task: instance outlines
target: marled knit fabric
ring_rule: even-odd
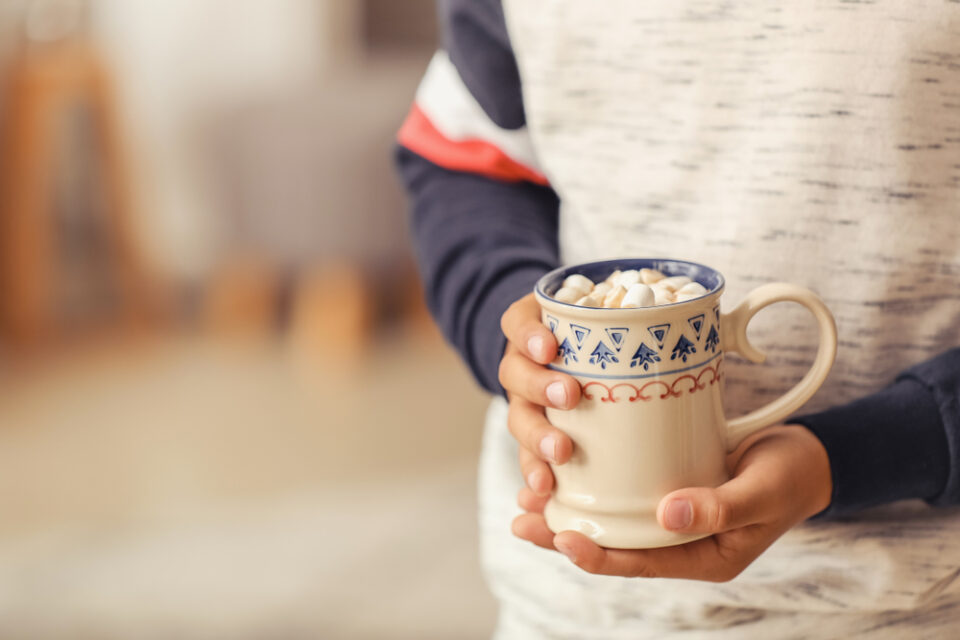
[[[960,3],[935,0],[854,3],[837,0],[788,3],[760,0],[733,2],[683,0],[669,3],[607,0],[601,9],[593,3],[557,0],[536,3],[506,0],[504,6],[513,49],[520,68],[527,122],[543,170],[561,199],[561,258],[565,264],[618,256],[671,256],[705,263],[723,272],[728,283],[722,306],[729,309],[757,284],[784,279],[818,291],[837,318],[841,346],[833,373],[808,410],[844,403],[881,389],[901,370],[960,344]],[[814,326],[800,309],[784,304],[759,314],[750,336],[770,354],[767,365],[730,366],[727,399],[734,412],[773,398],[802,376],[815,350]]]
[[[960,628],[960,507],[933,509],[915,501],[859,513],[857,517],[838,521],[814,521],[791,530],[732,582],[719,584],[683,580],[620,578],[587,574],[558,553],[541,549],[510,534],[510,521],[520,513],[515,498],[523,483],[517,462],[517,444],[506,428],[506,402],[497,398],[488,412],[479,483],[481,547],[483,564],[490,586],[502,605],[496,640],[582,639],[599,640],[693,639],[726,640],[842,640],[850,637],[877,640],[955,639]]]
[[[506,0],[503,7],[520,72],[528,126],[542,170],[561,199],[561,257],[565,264],[621,256],[670,256],[701,262],[721,270],[728,279],[723,308],[729,309],[757,284],[784,279],[819,292],[837,317],[840,340],[838,363],[807,410],[843,404],[880,390],[901,371],[960,343],[960,3],[930,0],[910,2],[644,2],[612,0],[602,3]],[[559,556],[510,537],[509,526],[521,481],[503,407],[498,400],[488,417],[480,490],[484,561],[494,590],[504,604],[499,638],[953,638],[960,630],[960,512],[904,502],[843,521],[808,523],[788,533],[734,582],[720,585],[668,580],[630,580],[586,575]],[[770,355],[765,365],[728,361],[727,413],[738,414],[782,394],[808,367],[817,344],[813,323],[798,306],[780,305],[758,314],[750,338]]]

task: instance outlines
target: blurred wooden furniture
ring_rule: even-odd
[[[349,263],[329,263],[306,271],[300,276],[293,292],[290,325],[290,339],[295,348],[323,363],[347,366],[354,364],[372,347],[376,307],[375,290],[359,268]]]
[[[280,275],[277,270],[265,261],[247,257],[231,259],[215,269],[205,289],[201,311],[201,321],[203,330],[211,335],[222,337],[260,337],[267,336],[276,331],[279,323],[278,313],[282,289]]]
[[[63,151],[61,138],[67,120],[80,109],[91,129],[83,161],[90,162],[96,178],[90,208],[98,217],[99,236],[94,242],[98,260],[103,260],[109,306],[96,321],[97,326],[139,325],[148,317],[152,287],[145,263],[134,236],[131,193],[112,85],[107,70],[94,49],[82,42],[71,40],[28,49],[10,66],[3,93],[6,103],[0,126],[0,336],[12,347],[33,347],[67,335],[78,324],[64,317],[62,298],[70,273],[64,259],[65,239],[56,215],[55,184]]]

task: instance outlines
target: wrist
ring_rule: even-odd
[[[795,417],[793,422],[809,429],[822,443],[828,452],[834,495],[826,515],[838,515],[897,500],[921,498],[930,500],[943,491],[950,471],[950,446],[939,401],[928,386],[910,377],[901,377],[893,385],[848,404],[836,406],[818,413]]]
[[[802,425],[790,424],[781,428],[788,431],[802,452],[801,458],[803,462],[799,468],[802,478],[800,489],[803,495],[802,504],[806,505],[805,511],[803,515],[805,519],[815,516],[828,508],[832,500],[833,486],[829,457],[823,444],[811,431]]]

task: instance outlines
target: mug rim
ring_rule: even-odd
[[[725,287],[725,278],[719,271],[704,264],[686,260],[667,258],[620,258],[607,260],[584,262],[558,267],[540,277],[535,284],[534,291],[540,302],[546,302],[582,312],[641,312],[671,308],[696,302],[720,293]],[[575,274],[580,274],[584,271],[599,271],[609,268],[608,274],[618,270],[650,268],[663,272],[662,265],[684,265],[689,272],[704,271],[716,278],[716,282],[705,294],[682,301],[647,307],[617,308],[585,307],[570,303],[558,301],[546,292],[547,285]],[[705,286],[704,283],[688,275],[693,280]]]

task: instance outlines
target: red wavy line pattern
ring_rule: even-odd
[[[631,402],[680,397],[686,392],[691,394],[704,389],[717,383],[722,377],[721,367],[722,359],[713,366],[706,366],[695,375],[691,374],[686,374],[677,378],[670,384],[660,379],[648,381],[639,387],[631,383],[622,382],[609,386],[599,381],[591,381],[582,385],[582,396],[590,401],[596,397],[588,390],[595,386],[601,388],[604,393],[594,390],[595,395],[599,395],[602,402],[616,402],[622,398],[617,398],[613,392],[617,389],[623,387],[631,389],[634,393],[626,399]],[[705,379],[708,373],[712,375]],[[650,393],[644,393],[649,389]]]

